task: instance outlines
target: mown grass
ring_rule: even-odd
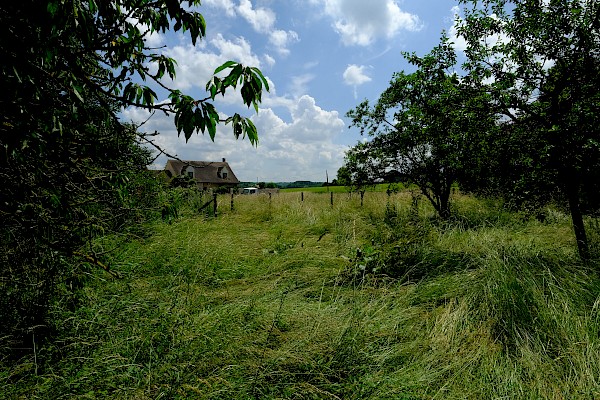
[[[113,250],[105,261],[123,276],[120,280],[90,268],[88,284],[80,289],[77,304],[59,300],[54,306],[55,338],[16,362],[5,362],[0,371],[0,384],[5,398],[228,399],[588,399],[600,398],[600,284],[597,261],[583,267],[577,258],[568,218],[558,210],[548,210],[545,222],[502,211],[493,203],[455,194],[455,219],[441,223],[426,202],[414,202],[409,192],[394,194],[368,193],[361,208],[359,197],[339,193],[331,207],[329,195],[307,194],[302,203],[297,193],[236,197],[234,211],[228,210],[228,196],[222,196],[218,219],[188,212],[171,224],[156,223],[149,238],[105,238],[96,242],[96,251]]]

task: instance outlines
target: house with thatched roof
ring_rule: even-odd
[[[194,179],[198,188],[204,190],[211,189],[215,189],[223,187],[233,188],[237,187],[240,182],[231,169],[231,168],[224,157],[221,162],[201,161],[184,161],[169,159],[166,164],[165,172],[170,179],[180,176],[187,176]]]

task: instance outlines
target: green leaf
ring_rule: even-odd
[[[255,67],[251,67],[251,70],[257,75],[258,75],[262,82],[264,86],[266,91],[269,92],[270,88],[267,80],[259,69]]]
[[[88,5],[89,11],[91,14],[95,14],[97,10],[97,6],[95,1],[93,0],[88,0]]]
[[[71,82],[71,86],[73,90],[74,93],[79,100],[83,103],[84,103],[84,100],[80,92],[76,86],[75,86],[73,82]]]
[[[251,120],[247,118],[246,120],[245,118],[245,131],[252,145],[257,146],[259,141],[258,135],[256,127]]]
[[[205,132],[206,122],[206,118],[204,114],[203,110],[201,107],[197,107],[194,114],[194,118],[195,124],[197,129],[203,133]]]
[[[216,122],[212,117],[208,119],[207,128],[209,135],[212,141],[214,142],[214,139],[216,135]]]
[[[143,94],[144,104],[150,106],[154,104],[154,101],[157,97],[156,93],[150,88],[148,87],[144,87]]]
[[[231,86],[235,88],[237,86],[238,80],[240,77],[243,71],[243,67],[241,64],[237,64],[232,70],[228,76],[223,80],[223,87],[227,87]]]
[[[206,126],[210,137],[213,142],[216,134],[216,126],[219,121],[219,117],[213,105],[209,103],[204,103],[205,111],[204,109],[205,115]]]
[[[230,68],[233,66],[239,64],[233,61],[228,61],[226,62],[217,68],[215,70],[213,74],[214,76],[225,69]]]

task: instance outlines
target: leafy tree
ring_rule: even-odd
[[[140,218],[139,212],[152,202],[152,180],[143,172],[150,160],[148,151],[138,147],[146,138],[118,120],[118,113],[123,107],[136,106],[173,115],[177,131],[189,139],[194,132],[207,133],[214,139],[217,123],[231,124],[235,137],[247,136],[254,145],[258,140],[256,129],[250,120],[237,114],[221,119],[213,103],[216,97],[230,89],[239,88],[243,103],[257,110],[263,88],[268,90],[268,83],[259,70],[230,61],[215,69],[215,76],[206,84],[207,96],[195,99],[167,85],[164,80],[175,78],[175,61],[147,45],[146,39],[151,33],[182,30],[194,43],[205,36],[206,24],[203,17],[197,10],[201,1],[193,0],[184,5],[178,0],[137,1],[57,0],[0,3],[0,70],[2,74],[0,137],[0,321],[0,348],[7,341],[23,341],[13,346],[22,348],[34,332],[37,339],[48,327],[46,312],[57,287],[78,274],[73,260],[82,259],[103,266],[99,256],[89,248],[80,250],[85,242],[102,232],[122,229]],[[159,102],[153,86],[168,94],[169,102]]]
[[[541,215],[541,208],[553,200],[559,205],[561,200],[555,189],[557,183],[554,175],[546,168],[540,168],[541,159],[545,157],[543,133],[536,124],[522,122],[518,123],[508,120],[497,123],[480,136],[481,141],[470,152],[474,155],[465,169],[460,179],[461,190],[489,197],[503,198],[505,207],[515,210],[527,211],[536,215]]]
[[[352,120],[352,124],[360,128],[361,132],[372,136],[372,140],[357,146],[376,165],[375,169],[382,177],[391,170],[397,171],[396,175],[418,185],[422,193],[432,204],[441,218],[446,219],[450,217],[450,200],[451,186],[459,177],[468,156],[466,150],[475,143],[475,135],[484,129],[491,121],[485,108],[485,97],[475,96],[470,87],[464,85],[455,71],[456,56],[451,44],[443,37],[442,42],[427,55],[421,58],[413,54],[405,54],[406,59],[418,69],[412,73],[401,72],[394,74],[389,87],[382,94],[375,106],[370,106],[367,100],[347,114]]]
[[[337,183],[337,185],[347,186],[351,186],[351,175],[349,170],[347,166],[343,165],[338,169],[337,173],[337,177],[335,180]]]
[[[594,0],[586,1],[496,0],[474,1],[462,0],[463,4],[473,4],[457,30],[466,39],[468,59],[464,66],[469,73],[469,79],[492,97],[495,112],[500,121],[510,120],[513,125],[522,127],[535,126],[538,140],[528,157],[540,177],[549,177],[567,198],[580,257],[589,259],[588,243],[581,208],[583,183],[591,181],[590,176],[595,176],[600,154],[598,131],[600,68],[600,3]]]
[[[338,180],[353,191],[363,192],[367,187],[375,185],[381,171],[382,167],[372,155],[372,150],[370,144],[366,143],[359,143],[348,150],[345,155],[344,164],[338,171]]]

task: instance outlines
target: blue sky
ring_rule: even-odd
[[[186,143],[184,137],[178,137],[171,118],[157,113],[145,123],[142,130],[161,133],[154,141],[168,152],[186,160],[219,161],[225,157],[241,181],[290,181],[301,180],[324,181],[327,170],[331,180],[343,162],[344,152],[362,138],[355,129],[350,129],[345,113],[366,98],[374,102],[385,88],[394,72],[410,69],[400,53],[406,51],[424,55],[438,43],[442,30],[451,30],[459,2],[447,0],[204,0],[199,8],[207,23],[207,37],[194,46],[182,33],[154,34],[147,38],[148,43],[177,60],[177,77],[170,85],[196,97],[205,97],[204,88],[215,68],[228,59],[259,67],[270,82],[271,92],[265,93],[258,114],[242,106],[239,94],[233,93],[217,100],[217,108],[226,115],[235,112],[251,117],[259,131],[259,145],[252,147],[248,140],[235,140],[229,126],[220,126],[214,143],[208,136],[195,135]],[[146,120],[150,114],[141,109],[128,109],[123,112],[124,120],[138,122]],[[158,158],[153,168],[163,168],[167,160],[164,156]]]

